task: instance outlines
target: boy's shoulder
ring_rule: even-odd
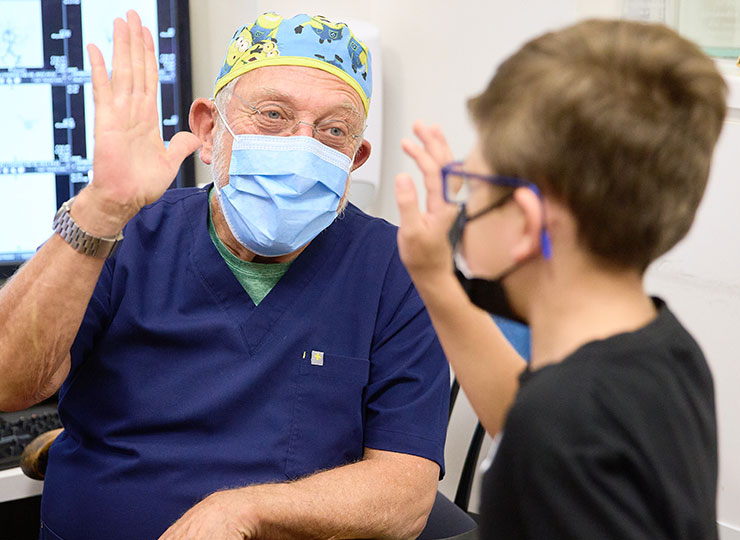
[[[658,317],[642,329],[585,345],[563,361],[523,375],[521,389],[507,419],[499,451],[502,455],[498,470],[508,468],[526,476],[527,491],[539,497],[544,493],[566,513],[575,501],[585,508],[592,504],[593,512],[580,512],[581,523],[563,525],[571,534],[558,537],[596,537],[593,533],[595,526],[617,532],[624,523],[637,521],[649,531],[660,521],[666,528],[664,534],[646,534],[645,537],[688,538],[712,538],[715,526],[715,503],[717,468],[717,439],[712,379],[701,351],[691,337],[665,306],[661,306]],[[590,534],[572,534],[575,525]]]
[[[547,432],[572,428],[576,431],[583,431],[584,426],[600,424],[629,424],[635,416],[649,417],[655,420],[662,416],[668,417],[698,404],[707,411],[713,411],[714,401],[712,377],[701,349],[663,301],[656,299],[657,317],[649,324],[638,330],[587,343],[562,361],[534,371],[526,371],[522,376],[520,389],[510,415],[510,420],[532,428],[538,426]]]

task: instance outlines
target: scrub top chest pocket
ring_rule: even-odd
[[[307,350],[302,354],[296,377],[296,388],[285,471],[286,476],[291,479],[302,477],[322,469],[334,467],[358,460],[363,456],[364,391],[369,379],[370,363],[368,359],[337,355],[318,350]]]

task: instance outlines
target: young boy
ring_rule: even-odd
[[[688,231],[706,184],[712,152],[725,118],[726,85],[711,61],[696,46],[663,26],[624,21],[590,21],[542,36],[530,42],[502,64],[486,90],[468,104],[479,133],[477,143],[464,163],[439,167],[452,157],[441,130],[416,123],[414,130],[424,147],[407,140],[401,144],[424,173],[428,211],[420,213],[412,180],[404,173],[395,180],[401,219],[398,249],[426,305],[447,355],[469,399],[490,434],[503,433],[492,465],[485,475],[480,509],[482,538],[581,539],[717,539],[715,508],[717,465],[716,431],[712,377],[700,349],[662,300],[646,295],[641,279],[649,264],[676,244]],[[531,328],[531,362],[527,366],[505,342],[487,314],[491,311],[523,319]],[[460,268],[476,285],[464,289],[453,274],[452,251]],[[454,222],[452,248],[445,238]]]

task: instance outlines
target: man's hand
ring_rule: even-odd
[[[403,540],[417,538],[422,530],[433,503],[437,487],[439,465],[418,456],[366,448],[363,460],[325,471],[295,481],[269,484],[256,484],[241,488],[214,493],[189,510],[161,536],[159,540],[234,540],[241,539],[306,540],[318,538],[370,538]]]
[[[223,491],[212,494],[190,509],[161,536],[159,540],[239,540],[257,538],[257,531],[255,526],[247,522],[243,517],[249,503],[249,497],[243,492],[249,488]]]
[[[175,135],[167,148],[161,138],[157,106],[158,84],[158,65],[151,33],[141,25],[140,19],[135,11],[128,11],[126,21],[118,18],[114,21],[112,74],[109,79],[101,52],[94,44],[87,47],[92,68],[92,79],[95,108],[95,147],[93,165],[93,180],[85,194],[85,201],[87,225],[100,235],[113,235],[120,231],[128,220],[135,215],[142,206],[154,202],[162,195],[176,175],[181,162],[201,145],[199,139],[191,133],[181,132]]]
[[[408,174],[402,173],[396,177],[395,192],[400,214],[400,225],[398,235],[399,252],[402,260],[418,288],[436,276],[452,274],[452,253],[448,238],[448,234],[457,214],[457,206],[445,202],[442,191],[441,167],[453,160],[452,153],[439,126],[429,127],[418,121],[414,125],[414,132],[422,143],[423,147],[407,139],[402,140],[402,148],[416,163],[422,173],[427,194],[426,201],[426,212],[420,211],[416,192],[412,179]]]

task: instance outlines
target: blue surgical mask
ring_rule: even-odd
[[[227,128],[234,138],[229,173],[229,184],[220,188],[214,183],[227,224],[237,241],[251,251],[261,256],[274,257],[293,252],[311,241],[334,221],[345,189],[352,161],[350,157],[323,144],[311,137],[299,136],[284,137],[246,134],[235,135],[222,116]]]

